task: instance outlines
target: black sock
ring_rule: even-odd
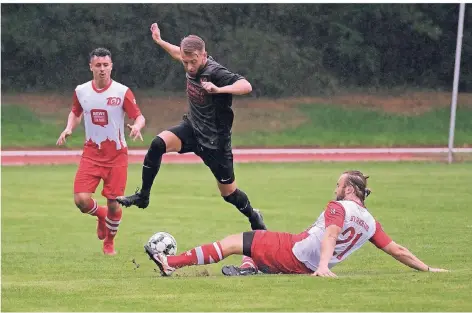
[[[155,178],[160,168],[161,163],[162,159],[162,155],[166,152],[166,145],[164,141],[157,135],[152,142],[143,162],[142,173],[142,184],[141,193],[145,195],[149,195],[152,186]]]
[[[253,213],[253,209],[247,196],[242,190],[238,189],[236,189],[232,194],[223,197],[225,201],[230,203],[234,205],[239,211],[247,217],[251,217]]]

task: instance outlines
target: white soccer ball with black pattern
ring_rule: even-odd
[[[166,232],[158,232],[151,236],[147,243],[147,246],[151,248],[151,250],[155,253],[163,253],[166,255],[176,255],[177,249],[177,243],[174,237],[168,233]]]

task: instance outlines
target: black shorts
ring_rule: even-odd
[[[243,232],[243,255],[250,257],[252,256],[251,252],[252,248],[252,244],[254,239],[255,233],[255,231],[250,231],[248,232]]]
[[[201,158],[206,166],[210,168],[215,178],[222,184],[230,184],[234,182],[235,178],[233,163],[233,156],[230,144],[225,146],[223,149],[210,149],[199,144],[196,137],[193,129],[190,123],[184,120],[180,124],[167,129],[177,136],[181,141],[182,145],[181,149],[178,153],[182,154],[186,153],[193,152]]]

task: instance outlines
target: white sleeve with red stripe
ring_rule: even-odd
[[[343,206],[339,203],[334,201],[330,201],[327,206],[324,212],[325,225],[325,229],[326,228],[331,225],[335,225],[341,227],[339,228],[343,228],[345,216],[345,210]]]
[[[377,221],[376,222],[376,230],[374,234],[369,240],[372,243],[378,248],[381,249],[388,245],[392,240],[384,231],[382,228],[381,224]]]

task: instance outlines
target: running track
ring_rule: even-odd
[[[357,149],[233,149],[235,163],[267,162],[298,162],[321,161],[394,161],[437,160],[446,160],[448,149],[444,148],[361,148]],[[40,150],[36,151],[32,150],[26,151],[1,151],[1,166],[13,166],[55,164],[78,164],[80,160],[81,150]],[[163,163],[177,163],[181,164],[192,163],[200,163],[201,161],[197,156],[192,153],[180,155],[176,153],[170,153],[163,156]],[[131,164],[142,163],[145,154],[148,150],[129,150],[129,161]],[[453,153],[472,153],[472,148],[454,148]]]

